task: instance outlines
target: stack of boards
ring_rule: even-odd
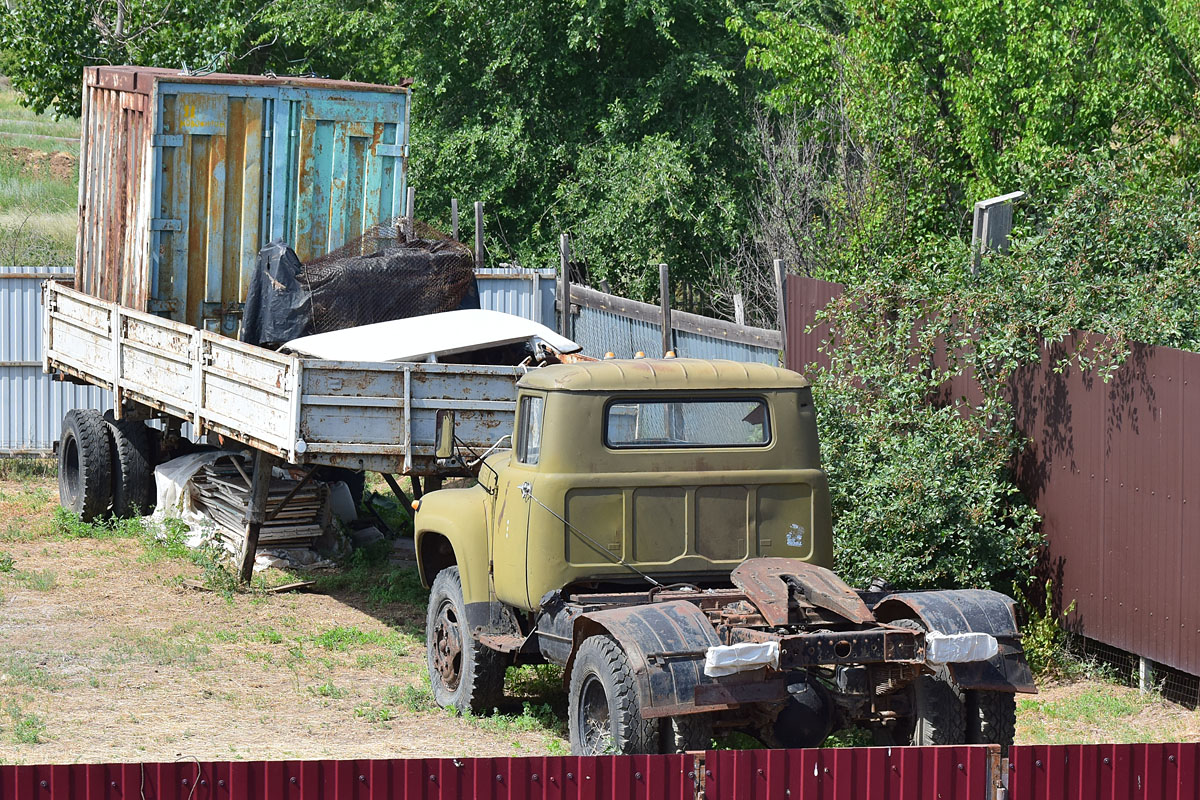
[[[240,549],[245,539],[245,524],[251,488],[247,474],[234,464],[231,457],[204,466],[192,479],[193,497],[197,510],[215,523],[219,533],[235,551]],[[258,540],[259,548],[309,548],[324,531],[330,520],[329,490],[324,483],[311,481],[296,493],[272,519],[263,523]],[[299,481],[279,478],[272,478],[266,508],[268,514],[294,489]]]

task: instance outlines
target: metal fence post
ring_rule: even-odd
[[[483,267],[484,263],[483,217],[483,203],[477,200],[474,205],[475,217],[475,254],[476,268],[479,269]]]
[[[559,311],[559,327],[561,335],[568,339],[572,338],[570,309],[571,303],[571,288],[569,272],[570,256],[570,247],[569,234],[563,232],[560,236],[560,267],[558,291]]]
[[[452,237],[454,241],[459,241],[459,217],[458,200],[454,197],[451,202]]]
[[[785,277],[782,259],[775,259],[773,263],[777,314],[783,358],[783,364],[787,366],[787,351],[788,343],[786,317],[786,300],[784,292]]]
[[[412,241],[415,229],[415,188],[411,186],[407,187],[406,208],[407,215],[406,228],[406,240]]]
[[[671,320],[671,303],[669,269],[667,264],[659,263],[660,289],[660,304],[661,312],[660,316],[662,351],[664,356],[673,349],[673,335]]]

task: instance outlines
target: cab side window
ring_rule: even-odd
[[[541,396],[523,396],[521,400],[518,415],[518,434],[516,455],[518,462],[530,465],[535,465],[539,462],[544,400]]]

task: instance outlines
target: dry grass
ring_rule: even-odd
[[[330,593],[223,595],[183,587],[181,578],[203,579],[203,570],[193,561],[156,552],[143,541],[116,531],[101,538],[71,538],[56,530],[52,517],[58,499],[52,477],[30,475],[0,480],[0,732],[0,763],[36,763],[201,759],[505,755],[562,752],[562,742],[536,696],[530,713],[522,713],[519,702],[496,720],[459,719],[435,707],[428,692],[422,639],[423,609],[409,602],[371,602],[361,574],[347,572]],[[52,585],[33,586],[23,575],[53,575]]]

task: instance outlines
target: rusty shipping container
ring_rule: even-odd
[[[106,300],[229,335],[235,334],[257,251],[266,243],[282,236],[304,261],[325,254],[359,235],[366,228],[404,213],[410,101],[408,85],[384,86],[321,79],[213,74],[197,76],[171,70],[121,66],[86,68],[84,77],[76,288]]]

